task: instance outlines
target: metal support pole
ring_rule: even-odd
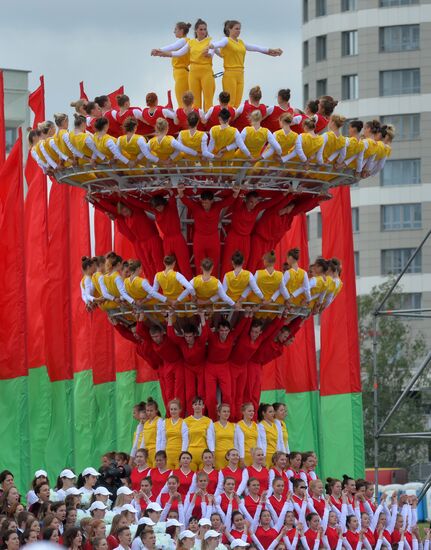
[[[374,444],[374,473],[375,495],[378,495],[378,480],[379,458],[379,444],[378,421],[378,379],[377,344],[377,335],[378,317],[375,313],[373,321],[373,397],[373,422]]]
[[[418,496],[418,501],[420,502],[423,497],[424,497],[431,486],[431,473],[426,480]]]
[[[404,400],[428,364],[431,360],[431,351],[429,351],[426,357],[422,363],[418,370],[413,376],[409,383],[400,396],[386,417],[383,421],[380,427],[378,427],[376,434],[378,438],[382,431],[388,422]]]

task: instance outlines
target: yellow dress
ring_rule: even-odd
[[[272,457],[275,452],[277,452],[278,446],[278,431],[277,426],[275,422],[270,424],[264,420],[259,424],[264,427],[266,438],[266,465],[269,469],[272,465]]]
[[[224,426],[218,421],[214,423],[215,439],[215,468],[220,469],[226,466],[227,462],[225,458],[226,453],[231,449],[236,447],[234,446],[235,423],[227,422],[226,426]]]
[[[294,148],[298,135],[295,131],[290,131],[286,134],[283,128],[274,132],[274,136],[276,140],[279,144],[281,148],[281,156],[285,156]],[[275,153],[271,154],[268,158],[266,155],[270,147],[267,147],[264,152],[266,158],[266,162],[260,161],[255,165],[257,168],[260,167],[279,165]]]
[[[301,134],[302,149],[305,156],[309,159],[315,160],[315,156],[321,148],[324,142],[324,137],[321,135],[314,136],[308,133]],[[303,162],[297,155],[290,159],[291,162]],[[294,148],[293,147],[289,153],[292,153]]]
[[[181,417],[174,424],[171,418],[167,418],[164,423],[166,438],[167,467],[170,469],[174,469],[178,467],[179,459],[182,450],[183,442],[182,430],[184,421]]]
[[[217,154],[220,150],[226,147],[235,143],[235,137],[237,130],[233,127],[230,126],[222,127],[219,125],[213,126],[210,131],[210,136],[214,141],[215,146],[214,147],[213,154]],[[226,160],[230,160],[235,158],[235,149],[223,152],[221,159],[216,159],[221,161]]]
[[[208,37],[200,41],[195,38],[188,41],[190,55],[189,76],[189,89],[193,93],[195,101],[195,106],[199,108],[203,107],[206,113],[212,105],[215,88],[215,82],[213,74],[212,57],[207,55],[206,52],[211,42],[211,38]]]
[[[351,169],[356,170],[358,163],[358,156],[365,148],[364,141],[356,138],[352,136],[349,140],[349,144],[346,151],[346,165]]]
[[[84,165],[89,163],[93,155],[93,151],[89,148],[85,142],[87,137],[91,136],[85,132],[76,133],[72,130],[69,134],[69,138],[71,143],[76,150],[83,154],[86,158],[78,158],[78,165]]]
[[[246,146],[254,159],[259,158],[268,140],[268,134],[269,130],[266,128],[260,127],[257,131],[253,126],[249,126],[245,128],[246,135],[244,141]],[[247,158],[245,154],[240,150],[238,148],[235,153],[235,158],[245,159]]]
[[[271,273],[266,269],[262,269],[256,271],[256,281],[258,286],[262,292],[265,301],[270,300],[274,293],[279,290],[281,284],[283,279],[283,274],[281,271],[275,270]],[[254,293],[250,293],[248,300],[255,303],[261,303],[261,299]],[[261,317],[270,317],[274,314],[268,313],[262,313],[258,312],[255,316],[258,318]],[[281,294],[276,298],[275,303],[280,304],[284,303],[284,298]],[[264,309],[274,309],[269,305],[265,305]]]
[[[188,416],[185,421],[189,430],[189,443],[188,452],[190,452],[193,458],[192,457],[191,470],[196,471],[203,468],[202,455],[203,451],[208,448],[207,433],[208,430],[212,424],[211,419],[205,416],[198,419],[193,416]]]
[[[315,277],[316,281],[316,285],[310,290],[311,296],[311,301],[306,306],[310,308],[309,309],[313,308],[315,304],[321,301],[321,296],[319,295],[326,291],[326,284],[325,279],[321,276],[317,276]]]
[[[161,418],[157,416],[152,420],[146,420],[143,426],[142,437],[139,448],[141,448],[143,443],[148,452],[148,462],[149,466],[154,467],[155,465],[155,458],[156,448],[157,434],[158,422]]]
[[[297,297],[293,297],[292,294],[297,290],[303,286],[305,277],[307,272],[301,268],[295,269],[292,268],[288,270],[289,274],[289,279],[287,282],[286,287],[291,297],[290,301],[293,306],[299,307],[304,299],[304,294],[302,294]]]
[[[192,279],[192,283],[191,283],[195,290],[197,299],[206,301],[208,300],[217,294],[219,281],[216,277],[212,276],[207,280],[203,280],[203,275],[198,275]]]
[[[109,294],[116,298],[120,298],[120,293],[115,283],[115,279],[119,276],[119,272],[117,271],[110,274],[100,275],[103,277],[103,281]],[[107,300],[101,304],[101,309],[106,310],[115,309],[119,307],[118,303],[114,301]],[[100,289],[100,283],[98,280],[97,282]]]
[[[224,70],[222,82],[223,91],[230,93],[231,103],[234,107],[238,107],[240,105],[243,93],[244,83],[244,63],[246,52],[246,48],[244,43],[241,39],[235,40],[229,37],[226,46],[220,48],[220,54],[224,62]]]
[[[234,301],[238,301],[244,291],[249,285],[250,278],[251,272],[247,270],[242,269],[236,276],[235,271],[227,272],[225,275],[227,286],[226,294]]]
[[[197,131],[192,135],[189,129],[185,129],[187,130],[182,130],[179,134],[179,141],[184,145],[190,148],[200,154],[202,153],[202,140],[205,132],[201,131]],[[181,153],[181,158],[193,161],[195,164],[197,157],[192,156],[186,153]]]
[[[181,293],[182,293],[184,289],[182,285],[180,284],[176,278],[176,271],[172,270],[166,273],[163,271],[157,272],[155,278],[159,285],[162,292],[161,293],[170,300],[176,300]]]
[[[251,449],[256,448],[258,441],[258,427],[256,422],[252,422],[250,426],[249,426],[242,420],[237,423],[237,428],[239,428],[243,434],[244,440],[244,460],[245,466],[249,466],[253,464],[253,459],[251,453]]]
[[[166,135],[160,140],[155,136],[149,140],[149,147],[152,154],[161,160],[168,160],[175,150],[172,144],[174,137],[169,135]]]
[[[190,51],[179,57],[172,57],[173,76],[175,83],[175,94],[178,105],[181,105],[183,94],[188,91],[189,87],[188,81],[190,58]],[[190,39],[184,36],[185,41],[189,43]]]

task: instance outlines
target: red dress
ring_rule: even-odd
[[[260,501],[260,496],[256,501],[251,495],[247,495],[243,500],[243,503],[246,509],[252,518],[255,514]],[[262,509],[266,508],[263,505]]]
[[[259,110],[262,114],[263,119],[266,115],[267,109],[265,105],[261,104],[257,106],[250,104],[247,99],[244,103],[242,113],[235,120],[231,122],[231,125],[236,128],[241,132],[243,128],[250,125],[249,115],[254,111]]]
[[[294,113],[293,109],[289,106],[287,110],[283,109],[279,105],[275,105],[271,114],[268,115],[262,122],[262,127],[269,129],[273,133],[281,128],[279,120],[282,115],[288,113]]]
[[[349,543],[352,549],[352,550],[356,550],[357,546],[359,542],[359,533],[355,533],[349,530],[344,534],[344,536]]]
[[[235,491],[237,490],[242,480],[242,469],[238,467],[236,470],[232,470],[229,466],[224,467],[226,468],[221,469],[221,471],[224,477],[225,480],[227,476],[228,477],[231,477],[235,479]]]
[[[220,507],[225,514],[226,514],[230,503],[230,501],[226,494],[224,492],[219,495],[220,501]],[[232,512],[236,511],[239,509],[237,501],[234,497],[232,500]]]
[[[265,550],[269,547],[272,542],[276,539],[279,533],[276,529],[272,528],[265,529],[261,525],[255,530],[255,535]]]
[[[171,470],[167,470],[164,472],[160,472],[159,468],[151,468],[150,472],[150,476],[152,480],[153,485],[152,486],[152,493],[157,497],[162,489],[165,485],[169,476],[171,475]]]
[[[315,499],[317,498],[312,497],[313,505],[320,518],[324,518],[323,517],[325,510],[325,505],[326,503],[324,498],[320,499]]]
[[[219,114],[222,108],[226,108],[219,105],[216,105],[212,107],[212,111],[210,116],[206,124],[206,127],[209,131],[212,127],[220,124],[219,119]],[[231,122],[233,121],[235,114],[235,109],[231,106],[227,107],[230,113],[231,117]]]
[[[269,502],[273,508],[278,517],[281,513],[283,508],[286,501],[283,497],[283,496],[278,499],[275,495],[271,495],[271,497],[269,497]]]
[[[193,478],[195,472],[191,470],[188,474],[184,474],[184,472],[180,468],[173,471],[171,475],[178,477],[180,483],[178,491],[184,499],[189,491]]]
[[[260,495],[263,491],[267,491],[269,487],[269,473],[268,469],[263,465],[259,471],[253,466],[249,466],[245,469],[247,469],[249,475],[249,479],[254,478],[258,480],[260,485]]]
[[[240,531],[233,529],[230,532],[231,536],[235,539],[241,539],[244,534],[244,531]],[[247,535],[246,541],[248,544],[252,544],[253,542],[250,535]]]
[[[135,491],[139,491],[140,489],[141,481],[150,475],[150,472],[151,468],[149,467],[146,468],[140,472],[137,467],[136,467],[132,469],[132,471],[130,477],[132,485],[132,489]]]

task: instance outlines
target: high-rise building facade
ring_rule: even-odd
[[[303,0],[303,79],[304,101],[324,95],[331,95],[340,100],[336,111],[350,119],[370,120],[376,118],[385,123],[393,123],[397,133],[392,150],[392,155],[379,175],[363,180],[352,188],[352,214],[358,294],[366,294],[375,286],[386,280],[388,275],[398,273],[431,225],[431,0]],[[403,295],[399,307],[406,308],[431,307],[431,238],[403,278]],[[309,216],[310,254],[315,255],[321,252],[321,218],[317,208]],[[416,325],[430,335],[429,322],[419,321]]]
[[[8,153],[15,142],[18,134],[18,128],[21,127],[23,131],[24,141],[24,152],[27,148],[25,137],[26,131],[30,124],[30,112],[28,106],[28,77],[29,71],[10,69],[2,69],[4,78],[5,102],[6,136],[6,149]]]

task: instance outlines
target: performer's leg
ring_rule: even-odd
[[[245,401],[251,401],[253,405],[256,412],[257,412],[260,400],[261,378],[261,367],[259,363],[249,362],[247,366],[247,377],[248,385],[247,394],[245,397]]]
[[[182,410],[185,411],[186,409],[186,402],[185,379],[185,370],[184,365],[180,362],[178,362],[173,365],[174,369],[174,397],[180,400],[182,406]]]
[[[190,260],[188,248],[185,240],[182,234],[171,236],[166,236],[163,241],[164,254],[174,254],[176,257],[178,269],[189,281],[193,277],[190,265]]]
[[[194,371],[186,366],[185,367],[184,371],[185,379],[185,407],[182,408],[186,411],[187,416],[192,415],[193,413],[192,402],[193,398],[197,395],[197,387],[198,381]]]
[[[216,394],[217,386],[217,369],[218,365],[207,363],[205,367],[205,375],[206,397],[205,403],[208,411],[208,415],[213,421],[217,420],[217,398]]]
[[[173,69],[173,75],[175,83],[175,94],[177,102],[178,107],[182,105],[182,98],[185,92],[189,91],[189,72],[184,68],[179,69]]]
[[[193,93],[194,99],[194,105],[198,108],[202,108],[202,93],[201,78],[200,71],[195,68],[190,68],[189,72],[188,79],[189,90]]]
[[[244,86],[244,70],[239,70],[237,75],[236,86],[236,93],[234,102],[233,106],[236,108],[237,107],[241,104],[243,94]]]
[[[218,384],[220,388],[221,394],[221,402],[228,404],[232,407],[232,387],[231,372],[229,363],[224,363],[220,365],[218,373]]]
[[[234,104],[236,99],[237,83],[236,84],[235,72],[228,69],[224,71],[222,79],[222,85],[223,91],[230,93],[230,104],[235,107],[236,105]]]
[[[214,79],[212,67],[206,68],[201,80],[204,100],[204,109],[206,113],[213,104],[213,101],[215,89],[215,79]]]

